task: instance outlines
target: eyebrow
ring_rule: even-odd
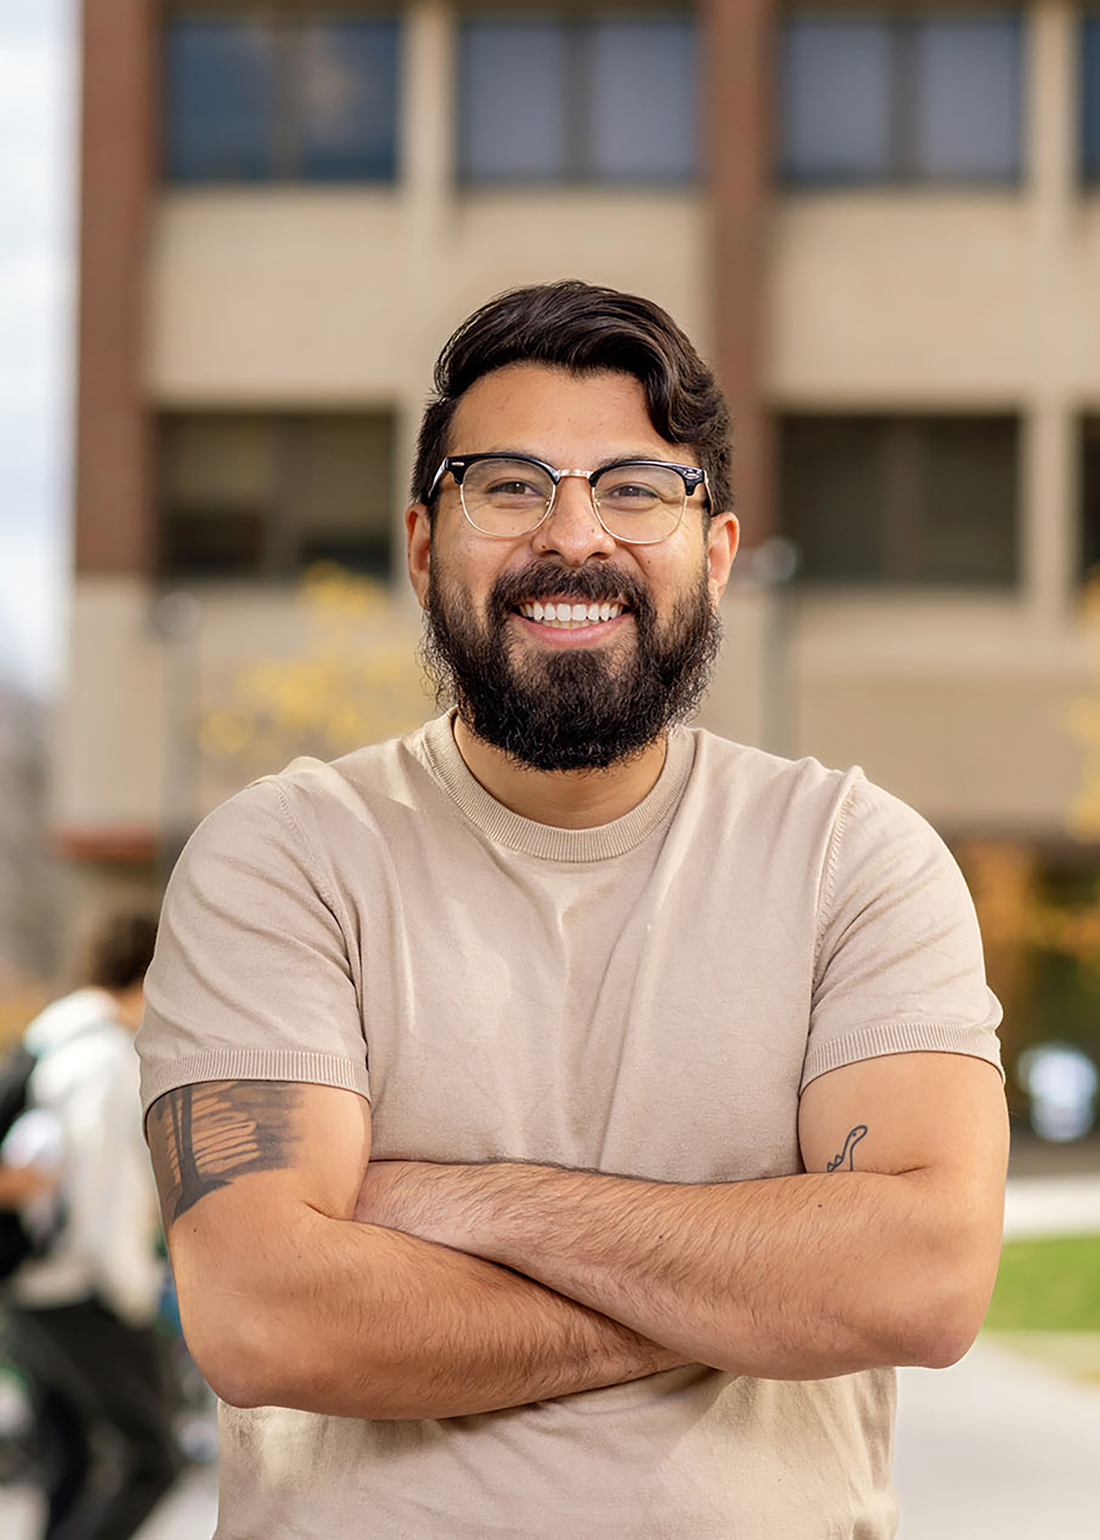
[[[626,462],[646,461],[670,464],[686,464],[691,463],[683,460],[669,461],[662,455],[650,450],[630,449],[604,457],[589,469],[595,472]],[[520,449],[513,446],[500,446],[479,451],[475,453],[496,454],[537,460],[544,464],[553,464],[547,458],[528,449]],[[693,468],[702,469],[699,465]]]

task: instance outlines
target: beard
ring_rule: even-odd
[[[672,725],[691,716],[705,691],[721,640],[721,625],[711,604],[705,566],[701,566],[697,584],[679,599],[668,621],[659,627],[652,599],[637,579],[601,564],[570,570],[542,559],[496,579],[489,596],[484,627],[477,623],[462,593],[432,565],[420,659],[436,690],[437,701],[453,700],[468,730],[519,764],[541,771],[601,770],[641,755]],[[533,649],[517,659],[506,634],[517,605],[539,594],[552,594],[564,600],[622,602],[633,616],[633,645],[536,653]]]

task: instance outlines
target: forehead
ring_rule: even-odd
[[[561,368],[532,364],[514,364],[495,370],[476,381],[460,399],[452,419],[448,448],[450,453],[472,453],[498,449],[523,451],[561,466],[587,467],[618,454],[638,454],[661,458],[688,459],[685,448],[662,439],[650,421],[642,385],[634,376],[614,370],[575,374]]]

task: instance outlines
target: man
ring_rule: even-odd
[[[36,1474],[46,1499],[46,1540],[128,1540],[175,1480],[177,1456],[171,1425],[173,1398],[162,1343],[153,1325],[164,1285],[156,1196],[137,1109],[138,1067],[133,1038],[142,1016],[143,979],[154,949],[156,915],[129,905],[96,916],[84,939],[79,975],[84,985],[46,1008],[28,1027],[23,1040],[36,1061],[28,1086],[28,1112],[14,1124],[3,1144],[5,1190],[15,1193],[21,1175],[26,1187],[23,1221],[42,1238],[41,1252],[22,1264],[11,1280],[8,1319],[11,1352],[30,1385],[38,1459]]]
[[[304,759],[250,787],[207,819],[180,862],[167,897],[141,1041],[149,1132],[189,1344],[226,1405],[220,1535],[442,1537],[881,1537],[895,1532],[889,1474],[894,1364],[947,1364],[967,1349],[985,1310],[998,1252],[1007,1135],[994,1032],[999,1012],[984,983],[974,913],[951,857],[920,818],[860,776],[780,760],[679,725],[698,697],[716,644],[716,610],[736,550],[727,412],[713,378],[668,315],[643,299],[571,282],[514,291],[484,306],[446,344],[421,432],[407,525],[409,574],[428,621],[427,656],[458,708],[398,742],[360,750],[330,766]]]

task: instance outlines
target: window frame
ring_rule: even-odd
[[[1086,192],[1100,191],[1100,8],[1084,7],[1078,17],[1079,59],[1078,71],[1077,156],[1080,183]],[[1096,144],[1094,156],[1089,156],[1087,134],[1090,104],[1096,119]],[[1096,68],[1091,75],[1091,93],[1088,49],[1090,32],[1094,38]]]
[[[399,418],[398,406],[365,405],[324,410],[254,406],[167,408],[156,413],[154,424],[155,464],[155,574],[161,586],[270,588],[293,586],[310,566],[327,560],[391,585],[400,571],[398,532],[392,517],[394,476]],[[172,517],[200,516],[198,503],[189,508],[181,501],[170,497],[166,467],[166,439],[174,426],[187,423],[262,425],[270,435],[269,491],[265,502],[225,512],[258,519],[258,556],[254,567],[206,571],[168,562]],[[308,432],[318,424],[369,422],[384,424],[387,435],[387,461],[379,508],[378,540],[364,541],[364,547],[384,552],[384,559],[356,566],[330,554],[305,555],[310,536],[317,537],[305,517],[294,517],[294,502],[300,499],[303,471],[309,457]],[[374,526],[364,522],[364,532],[369,534]]]
[[[162,87],[159,101],[160,141],[159,171],[161,184],[174,191],[232,187],[253,190],[289,187],[392,187],[401,177],[401,98],[404,82],[404,18],[397,4],[373,6],[345,0],[331,1],[322,14],[299,0],[288,3],[249,3],[245,0],[231,6],[210,5],[209,0],[181,1],[166,7],[161,18],[158,43]],[[255,176],[209,174],[185,175],[172,168],[172,96],[168,85],[172,28],[186,22],[224,25],[258,24],[268,30],[274,55],[270,116],[262,126],[272,170]],[[295,34],[321,22],[336,24],[352,22],[375,23],[392,44],[393,94],[385,169],[334,176],[305,175],[302,168],[306,157],[303,94],[304,61]]]
[[[795,581],[804,591],[818,593],[837,592],[923,594],[1017,595],[1024,582],[1023,559],[1025,415],[1021,407],[980,410],[885,410],[879,408],[831,410],[789,408],[777,413],[778,531],[798,548],[800,557]],[[919,540],[924,526],[919,485],[929,463],[927,435],[943,424],[1001,424],[1012,431],[1012,505],[1010,509],[1011,575],[1007,577],[936,576],[927,570],[908,575],[886,564],[915,537]],[[861,426],[879,430],[875,453],[889,465],[875,499],[880,518],[885,521],[882,531],[882,570],[865,574],[813,573],[803,559],[804,545],[790,512],[786,427],[803,423]]]
[[[774,76],[775,80],[773,182],[783,194],[909,189],[941,191],[1020,191],[1026,181],[1027,131],[1029,108],[1027,58],[1031,35],[1031,17],[1024,7],[974,4],[957,10],[944,5],[914,8],[891,5],[820,5],[804,1],[778,12],[774,48]],[[886,28],[888,75],[886,96],[889,106],[885,174],[868,176],[798,172],[788,165],[786,151],[786,29],[790,22],[804,19],[820,21],[832,18],[838,22],[879,20]],[[1016,109],[1012,169],[1004,175],[985,173],[954,175],[922,171],[916,162],[919,113],[917,70],[917,45],[920,28],[930,22],[997,20],[1008,25],[1015,45],[1012,66]]]
[[[507,10],[469,5],[456,9],[455,24],[452,181],[464,193],[539,193],[551,189],[606,190],[610,192],[693,190],[700,185],[705,148],[703,113],[705,84],[700,60],[698,15],[694,5],[606,6],[590,11],[585,7],[553,6]],[[693,121],[693,164],[687,173],[654,172],[607,174],[596,169],[591,152],[593,114],[589,97],[594,73],[593,49],[590,42],[598,26],[609,23],[681,23],[693,46],[694,79],[688,83],[696,109]],[[565,60],[565,120],[564,169],[549,173],[519,171],[489,175],[474,174],[463,160],[469,122],[464,58],[466,32],[479,23],[506,25],[526,22],[551,24],[561,30]]]
[[[1078,558],[1078,585],[1084,585],[1092,575],[1100,576],[1100,402],[1085,405],[1079,410],[1077,424],[1078,446],[1077,452]],[[1095,508],[1095,518],[1090,518],[1090,506]]]

